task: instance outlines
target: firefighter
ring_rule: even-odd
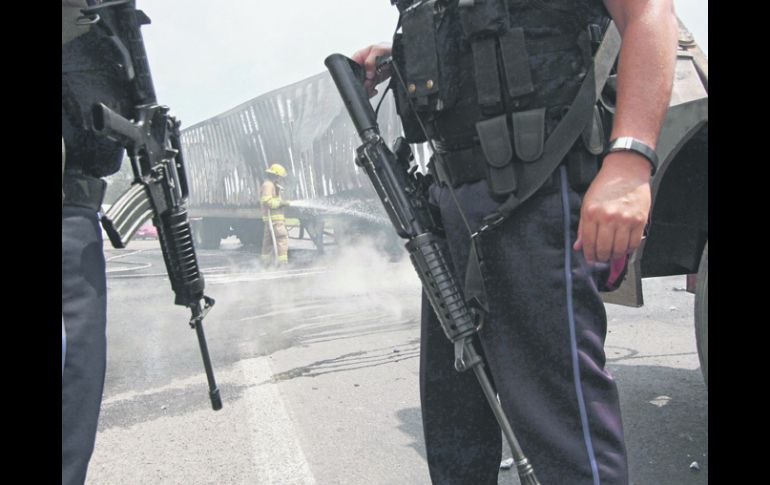
[[[287,177],[287,170],[281,165],[275,162],[266,171],[267,176],[261,187],[261,195],[260,199],[264,229],[261,257],[263,264],[268,267],[273,260],[278,265],[285,265],[288,261],[288,234],[285,224],[284,207],[289,205],[289,201],[282,199],[281,194],[283,187],[277,182]]]

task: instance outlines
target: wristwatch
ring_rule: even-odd
[[[609,153],[619,151],[632,151],[638,153],[648,159],[652,167],[651,175],[654,175],[659,165],[659,160],[655,150],[648,145],[633,137],[619,137],[610,141],[606,154]]]

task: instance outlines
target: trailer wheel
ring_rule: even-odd
[[[255,221],[247,220],[238,220],[234,225],[234,232],[244,247],[251,249],[261,250],[262,236],[262,226]]]
[[[218,249],[221,241],[221,236],[218,225],[204,219],[198,222],[192,230],[196,247],[203,249]]]
[[[705,383],[708,387],[708,241],[707,241],[701,257],[697,277],[694,312],[695,318],[696,341],[699,359]]]

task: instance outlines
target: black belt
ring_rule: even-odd
[[[87,176],[79,173],[65,172],[63,180],[64,204],[84,207],[92,209],[96,212],[100,211],[106,190],[107,184],[105,180],[99,178]]]
[[[453,151],[441,152],[439,157],[434,157],[435,174],[438,181],[442,183],[456,187],[463,184],[475,182],[487,178],[486,160],[480,145],[475,145],[469,148]]]
[[[450,151],[440,151],[440,157],[433,156],[432,171],[439,182],[445,185],[450,185],[455,188],[461,185],[476,182],[487,178],[488,173],[486,163],[486,158],[480,145],[476,144],[468,148]],[[553,174],[550,179],[542,187],[547,188],[556,183]]]

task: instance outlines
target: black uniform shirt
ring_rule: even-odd
[[[522,27],[524,34],[534,92],[506,102],[506,112],[523,111],[545,107],[557,117],[573,100],[587,71],[591,53],[585,50],[590,45],[578,43],[578,38],[582,36],[587,43],[588,24],[605,26],[610,17],[602,0],[502,0],[508,7],[510,28]],[[476,136],[475,123],[484,118],[477,100],[471,44],[464,36],[456,0],[449,0],[443,3],[449,6],[436,26],[437,47],[440,64],[448,79],[456,85],[445,108],[433,117],[434,133],[439,140],[461,145]],[[404,0],[397,4],[402,11],[414,1]]]

